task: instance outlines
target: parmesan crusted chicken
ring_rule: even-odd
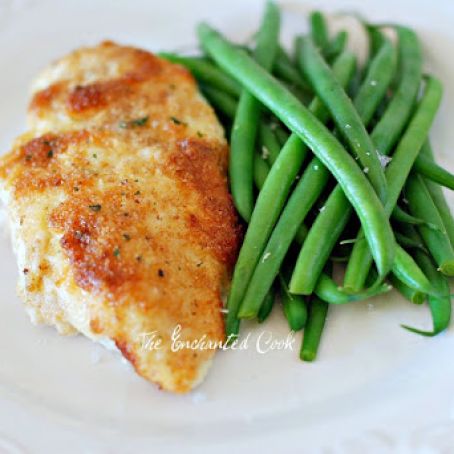
[[[140,375],[167,390],[181,393],[189,391],[203,379],[215,351],[212,347],[224,340],[222,297],[236,253],[239,239],[237,221],[226,183],[227,146],[222,129],[211,108],[200,95],[193,77],[183,68],[160,59],[146,51],[105,42],[96,47],[80,49],[50,66],[35,82],[28,116],[29,132],[18,138],[12,150],[0,160],[0,180],[3,200],[8,210],[20,273],[18,289],[33,322],[54,325],[61,334],[82,333],[93,340],[117,347]]]

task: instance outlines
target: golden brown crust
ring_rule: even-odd
[[[29,300],[37,297],[44,311],[47,284],[67,296],[57,299],[69,322],[89,337],[111,339],[140,375],[178,393],[187,391],[200,380],[213,351],[170,351],[173,328],[181,324],[183,338],[190,340],[203,338],[218,342],[224,338],[221,291],[236,256],[239,239],[238,225],[226,181],[227,146],[212,110],[198,94],[195,82],[187,71],[138,49],[104,43],[96,48],[79,50],[50,68],[38,82],[39,89],[32,99],[28,116],[32,131],[19,139],[15,147],[0,163],[0,177],[9,196],[10,211],[20,223],[19,240],[25,243],[29,255],[43,263],[46,254],[61,260],[61,266],[32,267],[23,277],[26,285],[41,276],[43,285],[27,290]],[[149,351],[141,346],[139,337],[155,330],[163,342],[161,351]],[[39,225],[46,225],[46,240],[37,248],[31,247]],[[27,209],[31,203],[36,208],[32,217]]]

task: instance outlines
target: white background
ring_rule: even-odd
[[[339,453],[388,452],[454,452],[454,329],[434,339],[422,338],[401,330],[399,323],[430,328],[428,309],[410,305],[394,293],[368,302],[331,310],[317,363],[305,365],[298,360],[299,336],[295,350],[258,355],[253,343],[248,351],[219,353],[205,383],[192,394],[182,397],[163,393],[134,375],[117,357],[81,337],[61,338],[52,329],[31,326],[15,293],[16,266],[6,234],[0,238],[0,452],[102,452],[174,452],[185,450],[204,452],[274,451]],[[54,59],[79,46],[94,44],[107,38],[157,51],[195,47],[194,25],[203,18],[238,40],[250,36],[257,26],[263,5],[261,1],[66,0],[0,0],[0,150],[7,151],[12,139],[23,131],[29,84],[38,71]],[[284,39],[306,28],[304,15],[314,4],[329,11],[357,11],[372,21],[398,21],[414,26],[420,34],[429,68],[445,83],[445,97],[431,137],[441,162],[454,169],[451,157],[454,139],[451,114],[454,108],[454,59],[454,2],[447,0],[428,1],[392,0],[324,1],[311,2],[284,1]],[[288,330],[278,309],[266,327],[278,338],[285,337]],[[257,335],[257,328],[250,324],[245,330]]]

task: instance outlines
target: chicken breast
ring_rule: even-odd
[[[29,131],[18,139],[12,150],[0,160],[1,195],[8,210],[20,273],[18,288],[33,322],[54,325],[61,334],[81,333],[96,341],[117,347],[140,375],[167,390],[181,393],[190,390],[203,379],[218,344],[224,340],[222,298],[236,254],[239,239],[237,221],[226,181],[227,146],[222,129],[212,109],[200,95],[193,77],[183,68],[160,59],[146,51],[105,42],[96,47],[78,50],[49,67],[35,82],[28,117]]]

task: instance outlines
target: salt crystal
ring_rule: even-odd
[[[378,154],[379,160],[382,167],[385,168],[389,163],[392,159],[393,158],[384,155]]]
[[[270,154],[268,149],[264,146],[262,146],[262,153],[261,155],[262,159],[268,159],[268,158]]]
[[[271,255],[271,253],[270,252],[266,252],[263,257],[262,262],[265,262]]]

